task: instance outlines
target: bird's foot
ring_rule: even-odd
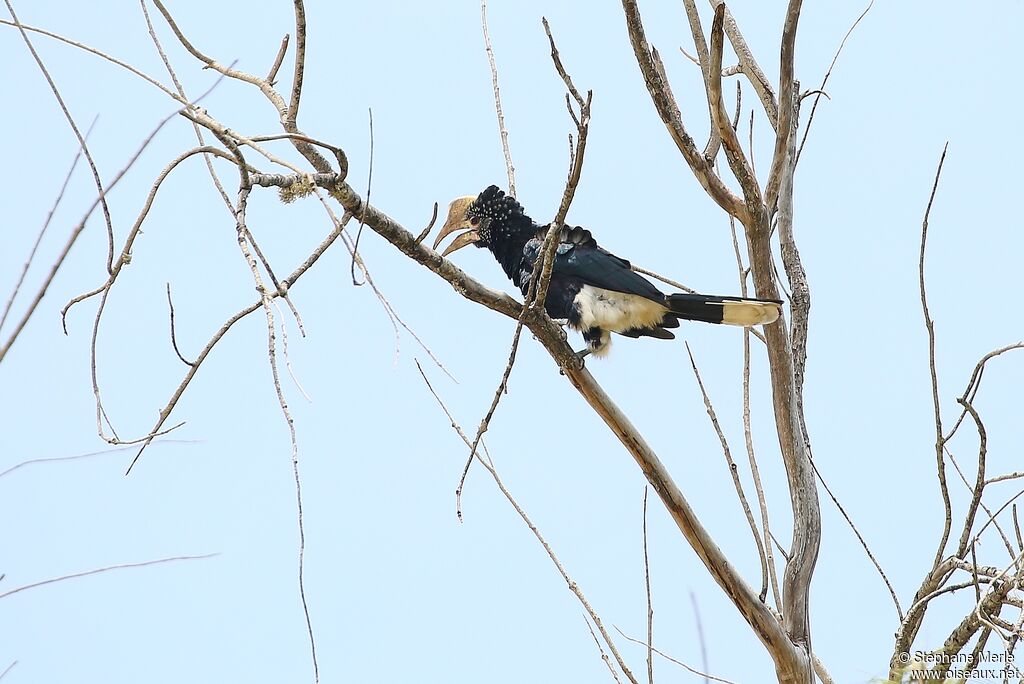
[[[578,367],[581,371],[585,366],[585,357],[589,355],[593,351],[589,348],[586,348],[578,352],[574,352],[574,355],[579,365]],[[565,376],[565,371],[560,368],[560,374]]]

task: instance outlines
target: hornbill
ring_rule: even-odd
[[[782,301],[679,293],[666,295],[645,278],[631,269],[630,263],[598,246],[590,232],[580,227],[564,226],[561,230],[544,307],[551,318],[567,321],[572,328],[582,333],[588,347],[576,353],[581,359],[591,353],[601,357],[609,350],[611,331],[634,339],[643,336],[672,340],[675,336],[666,328],[678,328],[680,319],[745,326],[773,323],[780,316]],[[542,257],[542,246],[549,227],[537,224],[525,214],[521,204],[492,184],[477,196],[460,197],[451,202],[447,219],[433,245],[435,250],[444,238],[457,230],[466,229],[441,253],[444,257],[469,244],[488,248],[509,278],[527,296],[536,261]]]

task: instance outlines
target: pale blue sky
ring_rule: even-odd
[[[806,397],[808,424],[818,465],[870,543],[907,607],[934,552],[941,524],[917,264],[921,218],[943,143],[951,144],[931,223],[928,276],[946,418],[980,355],[1023,337],[1015,298],[1023,240],[1018,210],[1021,98],[1016,63],[1024,6],[1017,0],[987,3],[877,2],[850,40],[821,102],[796,179],[796,230],[813,293]],[[284,377],[298,433],[306,522],[306,584],[323,682],[610,682],[577,603],[535,540],[480,467],[471,471],[464,499],[465,523],[456,520],[454,492],[466,452],[415,371],[415,357],[467,431],[482,417],[504,366],[514,323],[463,299],[367,229],[360,250],[390,303],[460,381],[452,384],[406,334],[396,361],[392,326],[369,288],[350,285],[348,253],[337,243],[292,291],[309,335],[303,340],[287,319],[292,365],[312,404]],[[207,361],[175,412],[178,441],[152,447],[126,479],[131,452],[28,466],[0,478],[0,590],[105,565],[217,552],[216,558],[111,572],[23,592],[0,601],[0,671],[16,660],[7,682],[312,681],[307,639],[296,582],[297,527],[288,435],[269,377],[265,322],[259,312],[236,326]],[[632,55],[619,3],[491,2],[489,12],[520,199],[537,220],[551,219],[563,189],[570,126],[539,18],[547,16],[574,82],[595,92],[586,167],[569,220],[587,226],[611,250],[703,291],[726,294],[739,290],[727,220],[691,176],[655,113]],[[368,152],[367,108],[373,108],[375,144],[372,202],[418,233],[434,203],[506,183],[476,2],[333,3],[308,1],[309,45],[301,128],[348,151],[353,186],[364,187]],[[560,375],[539,345],[525,334],[510,388],[487,434],[496,466],[607,624],[642,638],[646,619],[640,529],[644,480],[630,457]],[[196,157],[167,180],[110,301],[99,339],[100,379],[107,409],[122,438],[144,435],[185,370],[168,342],[165,282],[174,290],[178,343],[189,357],[255,292],[230,219]],[[25,332],[0,366],[0,471],[21,461],[98,451],[88,359],[95,300],[72,309],[65,338],[58,313],[68,298],[103,283],[107,236],[96,214]],[[610,358],[587,366],[645,434],[731,560],[756,584],[760,573],[753,545],[681,343],[618,339]],[[76,143],[18,33],[2,26],[0,48],[9,99],[1,110],[3,214],[0,290],[6,298],[75,152]],[[740,682],[770,681],[770,659],[652,496],[649,518],[656,647],[702,668],[690,593],[699,605],[711,674]],[[898,620],[888,593],[823,491],[823,539],[812,595],[813,646],[838,682],[866,682],[885,673]],[[111,178],[174,104],[156,89],[94,57],[36,35],[33,39],[81,127],[100,115],[89,144],[105,179]],[[291,4],[171,3],[176,19],[195,44],[221,61],[264,74],[292,21]],[[16,2],[20,18],[106,51],[167,82],[136,2],[68,3]],[[693,324],[683,328],[747,482],[740,416],[741,332]],[[248,222],[279,274],[290,272],[330,228],[315,199],[282,206],[271,191],[255,191]],[[642,1],[649,39],[661,50],[690,132],[700,141],[709,129],[698,70],[677,51],[689,37],[681,2]],[[990,473],[1020,468],[1022,359],[1009,356],[992,366],[977,404],[988,425]],[[797,74],[804,88],[817,87],[842,37],[865,4],[845,1],[806,5],[797,44]],[[190,125],[177,119],[166,126],[109,200],[121,241],[161,167],[195,142]],[[766,366],[755,345],[754,433],[776,535],[787,544],[789,503],[771,424]],[[279,131],[275,113],[253,88],[226,81],[202,104],[220,121],[251,136]],[[754,52],[774,82],[784,2],[735,2],[731,6]],[[91,178],[80,166],[28,278],[32,292],[94,195]],[[191,97],[213,83],[150,12]],[[966,609],[964,597],[947,600],[922,631],[920,647],[937,647]],[[485,252],[458,252],[459,265],[492,287],[512,289]],[[769,127],[761,115],[755,122],[756,169],[768,169]],[[700,681],[669,663],[657,661],[658,681]],[[618,640],[636,674],[644,672],[644,649]],[[974,441],[967,433],[953,448],[971,470]],[[755,100],[746,88],[743,121]],[[959,505],[966,489],[950,479]]]

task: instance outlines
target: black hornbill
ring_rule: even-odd
[[[633,338],[644,336],[672,340],[675,336],[666,328],[678,328],[680,319],[745,326],[773,323],[780,316],[782,302],[771,300],[678,293],[666,295],[645,278],[631,269],[629,262],[599,247],[587,229],[566,226],[562,228],[545,303],[546,312],[554,319],[567,320],[571,327],[581,332],[588,347],[577,354],[582,358],[590,353],[600,356],[609,351],[611,331]],[[447,219],[434,244],[435,249],[446,236],[460,229],[467,229],[442,252],[445,256],[471,243],[490,250],[507,275],[524,294],[528,293],[535,263],[540,257],[548,226],[538,226],[523,210],[517,201],[492,184],[477,196],[461,197],[451,202]]]

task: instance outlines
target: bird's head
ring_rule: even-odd
[[[450,204],[447,218],[433,245],[435,250],[445,237],[459,230],[465,230],[441,253],[444,257],[469,244],[474,244],[478,247],[491,247],[494,242],[521,230],[524,218],[526,225],[532,225],[532,221],[524,216],[522,208],[515,199],[507,195],[496,186],[492,185],[476,196],[466,196],[455,199]]]

